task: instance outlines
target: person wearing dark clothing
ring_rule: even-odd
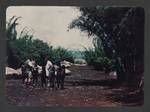
[[[64,89],[64,85],[65,73],[65,68],[64,64],[61,68],[60,81],[61,89]]]
[[[56,80],[57,82],[57,88],[60,88],[61,76],[61,66],[59,66],[57,72]]]
[[[55,67],[53,66],[50,72],[50,85],[53,89],[55,86]]]
[[[42,73],[40,74],[41,80],[41,86],[44,87],[45,86],[46,88],[46,75],[45,66],[42,66]]]
[[[25,65],[23,63],[21,67],[22,77],[22,83],[24,84],[25,83],[26,73],[25,74],[26,70]]]
[[[34,67],[32,72],[33,74],[33,84],[35,84],[35,87],[38,83],[38,68],[36,64],[35,67]]]

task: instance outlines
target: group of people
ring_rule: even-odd
[[[32,84],[33,86],[42,85],[40,86],[45,88],[47,87],[55,89],[61,88],[59,89],[64,89],[65,70],[65,65],[61,65],[61,62],[57,63],[59,64],[54,64],[49,60],[46,61],[46,64],[45,64],[41,66],[37,65],[38,64],[34,61],[31,61],[29,58],[24,64],[23,63],[21,67],[22,75],[22,80],[24,84],[26,84],[27,87]]]

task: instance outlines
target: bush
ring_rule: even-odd
[[[105,56],[105,53],[104,53],[102,48],[100,48],[101,46],[100,45],[98,46],[95,45],[95,48],[93,49],[90,48],[85,50],[84,55],[84,57],[86,61],[88,64],[89,65],[95,66],[93,67],[97,70],[101,70],[107,72],[111,71],[114,67],[113,66],[114,62],[113,64],[113,61]]]
[[[93,61],[93,65],[96,70],[104,70],[104,66],[102,65],[104,65],[104,61],[102,57],[101,57],[97,58],[97,59]]]
[[[95,61],[94,59],[93,65],[96,70],[101,70],[107,72],[111,70],[111,64],[112,66],[111,60],[106,57],[98,57]]]
[[[95,49],[88,48],[90,49],[85,49],[84,54],[84,58],[88,64],[89,65],[93,65],[93,63],[96,58],[96,54],[94,50]]]

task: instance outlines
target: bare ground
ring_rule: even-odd
[[[27,88],[22,84],[20,79],[16,79],[6,80],[6,97],[9,105],[10,104],[20,106],[46,106],[73,107],[108,107],[129,106],[139,106],[143,104],[143,93],[130,95],[128,94],[131,90],[129,92],[129,88],[125,86],[117,84],[116,81],[115,77],[109,76],[108,74],[102,73],[104,72],[94,70],[92,67],[86,66],[73,66],[69,69],[73,72],[71,76],[66,76],[65,83],[65,89],[61,90],[54,90],[44,89],[39,87],[35,87],[35,88],[31,86]]]

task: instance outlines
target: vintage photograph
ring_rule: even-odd
[[[6,58],[5,77],[5,91],[7,103],[11,105],[18,106],[57,107],[127,107],[142,106],[144,102],[144,26],[145,20],[144,9],[140,7],[108,7],[97,6],[93,7],[75,6],[11,6],[7,8],[6,15],[7,54]]]

